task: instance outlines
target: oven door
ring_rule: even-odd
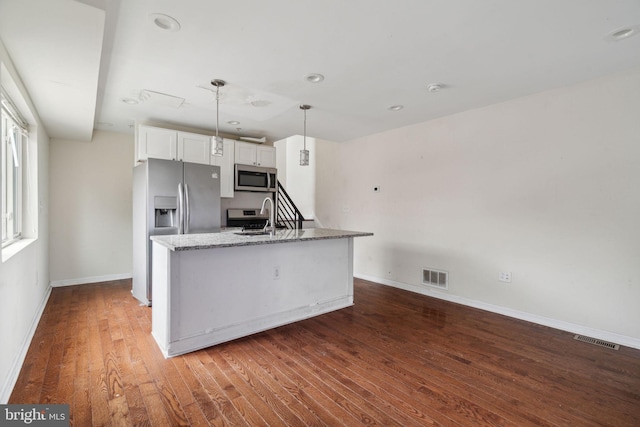
[[[235,191],[242,191],[271,192],[276,191],[277,181],[277,170],[273,168],[266,168],[246,165],[236,164],[235,167]]]

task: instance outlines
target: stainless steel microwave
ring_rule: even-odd
[[[234,187],[236,191],[274,192],[276,191],[277,185],[277,169],[264,167],[236,164],[235,167],[235,183]]]

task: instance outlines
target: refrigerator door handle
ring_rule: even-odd
[[[188,186],[185,182],[184,186],[185,192],[184,190],[185,197],[184,201],[185,207],[185,212],[186,216],[184,224],[184,232],[185,234],[189,234],[190,214],[190,210],[189,191]]]
[[[184,234],[184,195],[183,190],[182,183],[178,183],[178,201],[177,205],[178,213],[178,234]]]

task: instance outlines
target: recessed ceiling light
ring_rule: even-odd
[[[238,121],[233,120],[231,121],[226,122],[231,125],[237,125],[241,123]]]
[[[139,103],[136,99],[129,98],[126,98],[122,99],[122,102],[130,105],[135,105]]]
[[[308,82],[311,83],[318,83],[323,81],[324,80],[324,76],[322,74],[316,73],[312,73],[307,75],[303,78]]]
[[[640,25],[631,26],[620,28],[610,32],[606,37],[605,35],[605,40],[610,41],[617,41],[625,39],[635,35],[640,32]]]
[[[271,102],[266,100],[255,100],[257,101],[252,101],[250,104],[255,107],[259,108],[266,107],[271,104]]]
[[[403,109],[405,107],[402,105],[393,105],[388,107],[388,110],[393,111],[398,111]]]
[[[163,14],[158,13],[154,13],[149,15],[149,17],[154,25],[163,30],[174,32],[179,31],[181,27],[178,21],[174,18],[170,16]]]
[[[427,88],[429,92],[437,92],[444,88],[444,85],[438,83],[428,84]]]
[[[634,32],[633,29],[629,28],[627,28],[614,32],[612,35],[613,37],[618,39],[625,38],[629,36]]]

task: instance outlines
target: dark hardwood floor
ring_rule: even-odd
[[[129,280],[53,289],[9,403],[69,403],[74,426],[179,425],[279,426],[346,425],[413,426],[436,425],[486,426],[640,426],[640,351],[624,347],[617,351],[575,341],[572,334],[356,279],[355,306],[172,359],[164,359],[151,336],[151,309],[139,306],[130,293]]]

